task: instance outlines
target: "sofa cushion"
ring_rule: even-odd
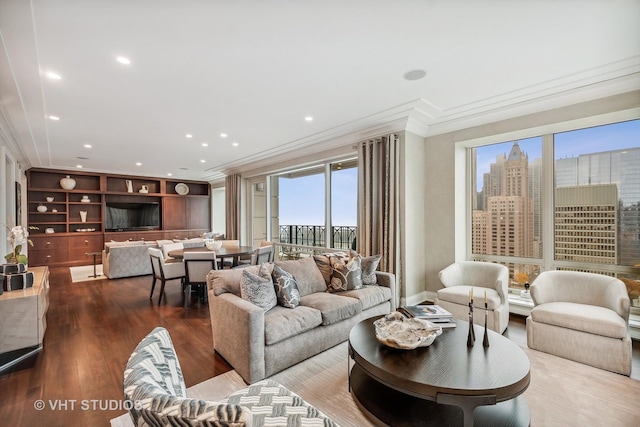
[[[241,297],[240,288],[240,284],[242,277],[243,271],[247,271],[258,275],[259,266],[249,266],[249,267],[221,270],[211,270],[207,276],[208,289],[213,290],[215,297],[224,293],[232,293],[237,296]],[[265,265],[271,274],[273,267],[272,262]]]
[[[332,269],[332,265],[335,260],[340,260],[346,263],[349,259],[349,254],[342,252],[326,252],[313,256],[315,262],[320,271],[323,276],[325,283],[328,287],[331,280]]]
[[[278,306],[265,313],[264,319],[265,341],[265,345],[271,345],[304,332],[312,329],[322,324],[322,314],[317,310],[309,307],[299,306],[292,310]]]
[[[294,308],[300,304],[300,293],[295,278],[288,272],[278,265],[274,265],[272,275],[277,297],[278,304],[287,308]]]
[[[362,307],[361,303],[358,299],[345,297],[335,294],[324,292],[317,292],[306,296],[301,297],[301,306],[310,307],[320,311],[322,318],[322,325],[329,325],[337,323],[343,320],[351,318],[358,314],[362,311]]]
[[[335,423],[320,411],[306,402],[299,396],[272,380],[261,380],[246,388],[233,393],[221,402],[239,405],[249,408],[253,414],[253,426],[307,426],[338,427]]]
[[[277,299],[271,275],[270,275],[266,265],[262,264],[260,267],[257,275],[248,271],[243,268],[241,283],[241,295],[242,299],[246,300],[256,305],[266,311],[269,310],[277,305]]]
[[[461,285],[444,288],[437,291],[437,299],[462,305],[468,305],[469,301],[469,292],[471,288],[470,286]],[[495,308],[501,305],[501,300],[499,294],[495,289],[491,289],[478,286],[474,286],[474,307],[480,308],[484,308],[484,293],[486,290],[487,302],[487,306],[489,310],[495,310]]]
[[[373,255],[375,256],[363,257],[361,263],[362,275],[362,281],[364,285],[377,285],[377,278],[375,272],[377,269],[381,259],[381,255]]]
[[[313,258],[311,257],[306,257],[298,260],[291,260],[277,261],[274,263],[280,266],[295,277],[300,293],[301,297],[316,292],[326,292],[326,285],[324,279]]]
[[[362,310],[365,310],[380,304],[385,301],[391,301],[391,292],[390,288],[376,285],[364,285],[361,289],[345,291],[338,294],[338,295],[358,299],[362,305]]]
[[[533,308],[531,312],[532,319],[536,322],[544,323],[603,336],[624,339],[627,335],[627,324],[617,313],[609,309],[602,307],[590,305],[565,302],[551,302],[539,305]]]
[[[362,277],[361,263],[362,257],[358,255],[346,261],[335,257],[330,257],[332,264],[332,270],[330,282],[327,288],[327,292],[339,292],[348,290],[359,289],[363,286]]]

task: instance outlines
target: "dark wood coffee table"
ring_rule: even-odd
[[[378,317],[359,322],[351,331],[349,337],[349,353],[354,362],[350,375],[351,393],[361,410],[378,425],[401,426],[526,426],[530,424],[530,411],[522,394],[530,383],[530,366],[529,359],[519,346],[501,335],[489,330],[489,348],[483,348],[482,341],[484,328],[475,325],[476,343],[471,349],[467,347],[468,323],[458,319],[456,328],[445,329],[431,346],[409,350],[401,350],[388,347],[377,341],[373,324]]]

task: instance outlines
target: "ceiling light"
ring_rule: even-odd
[[[220,137],[225,138],[228,136],[226,133],[222,133],[221,132]]]
[[[75,166],[78,168],[82,168],[83,166],[79,164]]]
[[[306,116],[305,119],[305,121],[309,122],[313,121],[313,117],[310,116]]]
[[[207,161],[203,159],[200,160],[201,163],[205,163]]]
[[[62,77],[58,74],[53,72],[47,72],[46,75],[49,78],[53,80],[60,80],[61,78]]]
[[[92,148],[92,145],[90,144],[84,144],[83,146],[86,148]]]
[[[427,72],[421,69],[416,69],[406,72],[402,77],[406,80],[412,81],[421,79],[425,77]]]
[[[167,173],[167,176],[172,176],[172,173]]]
[[[194,136],[191,134],[186,134],[185,137],[187,138],[191,138]]]
[[[125,57],[120,56],[115,59],[120,63],[125,65],[129,65],[130,64],[130,60],[129,59]]]
[[[201,144],[203,147],[208,147],[208,143],[205,142]]]
[[[61,119],[57,116],[50,115],[48,118],[51,120],[55,121],[59,121]]]
[[[234,142],[231,144],[235,147],[239,146],[239,143],[235,142]]]
[[[143,164],[140,162],[136,162],[136,166],[140,166]]]

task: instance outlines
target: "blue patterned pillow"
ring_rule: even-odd
[[[267,311],[277,305],[277,299],[272,278],[264,262],[260,267],[258,275],[253,274],[246,270],[243,269],[240,289],[241,293],[241,298],[250,302]]]
[[[300,294],[298,286],[294,276],[278,265],[274,265],[273,273],[273,280],[275,287],[277,298],[277,303],[287,308],[294,308],[300,304]]]

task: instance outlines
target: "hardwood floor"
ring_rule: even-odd
[[[42,352],[33,359],[0,376],[0,425],[23,426],[42,425],[45,418],[48,427],[77,425],[106,426],[111,419],[125,412],[122,408],[122,382],[124,367],[132,351],[141,339],[156,326],[163,326],[170,332],[188,387],[232,369],[223,359],[214,353],[208,306],[193,300],[187,311],[183,307],[184,302],[178,281],[167,282],[162,304],[157,306],[159,283],[156,288],[152,304],[149,299],[151,276],[72,283],[68,268],[52,268],[50,280],[50,304],[47,316],[47,328]],[[45,410],[37,411],[33,405],[39,399],[45,402]]]
[[[21,426],[42,425],[45,419],[48,427],[76,425],[107,426],[110,419],[122,414],[122,380],[124,367],[132,351],[140,340],[157,325],[169,329],[188,387],[232,369],[220,356],[213,352],[208,306],[194,300],[189,308],[185,311],[179,283],[175,281],[167,283],[162,305],[157,306],[158,286],[152,304],[148,298],[151,282],[150,276],[112,280],[72,283],[68,268],[52,268],[51,273],[50,303],[43,351],[31,360],[0,376],[0,425]],[[524,317],[512,316],[505,335],[520,345],[527,345]],[[640,344],[634,341],[632,378],[640,380]],[[44,401],[46,409],[38,411],[33,406],[38,399]]]

